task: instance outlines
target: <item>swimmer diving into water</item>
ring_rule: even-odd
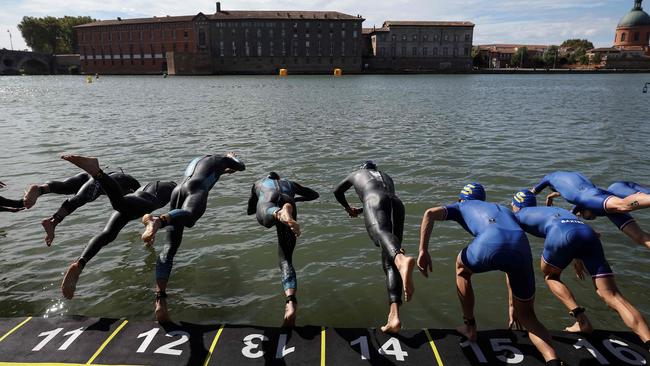
[[[474,293],[471,280],[472,274],[498,270],[506,273],[509,296],[510,327],[514,321],[519,322],[528,330],[530,339],[545,359],[547,365],[561,365],[552,344],[551,335],[542,323],[537,319],[534,308],[535,290],[535,283],[531,251],[527,237],[519,225],[511,211],[494,203],[485,202],[486,196],[483,186],[478,183],[470,183],[462,189],[457,203],[428,209],[423,215],[420,232],[418,267],[423,276],[428,277],[428,272],[432,272],[432,261],[427,249],[435,221],[454,220],[475,238],[468,246],[461,250],[456,259],[456,286],[463,313],[464,324],[456,329],[474,343],[477,339],[477,331],[474,313]]]
[[[407,302],[412,299],[414,292],[412,273],[415,263],[415,258],[405,255],[402,247],[403,231],[405,215],[404,205],[396,194],[392,178],[387,174],[378,170],[376,164],[371,161],[365,161],[360,168],[347,176],[334,190],[334,194],[338,202],[343,206],[350,217],[354,218],[363,213],[368,234],[375,244],[382,249],[382,263],[386,278],[390,308],[387,323],[381,327],[382,332],[397,333],[401,328],[401,322],[399,316],[399,308],[402,303],[402,291],[404,287],[404,297]],[[353,186],[363,204],[363,208],[350,207],[345,197],[345,192]]]
[[[256,214],[258,223],[267,228],[276,227],[278,242],[278,252],[282,277],[283,292],[286,296],[285,313],[282,327],[295,327],[297,312],[297,301],[296,297],[297,287],[297,278],[292,262],[292,257],[296,243],[296,239],[300,234],[300,227],[297,221],[297,213],[296,202],[316,200],[320,195],[315,191],[290,180],[282,179],[276,172],[271,172],[268,176],[258,181],[252,186],[247,211],[248,215]]]
[[[575,324],[564,329],[569,332],[592,333],[593,328],[585,313],[585,308],[579,306],[571,291],[560,279],[562,271],[574,260],[577,276],[584,280],[584,267],[589,272],[597,293],[605,303],[619,314],[627,326],[639,336],[646,346],[650,347],[650,330],[647,323],[641,314],[619,291],[615,281],[613,272],[605,258],[602,244],[596,232],[577,217],[565,209],[557,207],[536,207],[536,197],[530,190],[522,190],[514,195],[511,204],[512,209],[522,228],[528,233],[545,239],[541,263],[546,282],[551,291],[568,309],[571,316],[575,318]]]
[[[614,189],[624,192],[630,192],[630,194],[622,198],[613,192],[600,189],[580,173],[576,172],[558,171],[547,175],[531,190],[533,194],[539,194],[545,187],[549,187],[554,191],[546,197],[546,205],[551,207],[554,198],[560,196],[569,202],[576,205],[572,212],[586,220],[592,220],[599,216],[606,216],[626,235],[636,242],[650,248],[650,234],[643,231],[629,213],[635,210],[650,207],[650,195],[642,190],[633,193],[634,189],[624,184],[615,184]]]
[[[185,170],[184,181],[173,190],[171,200],[169,212],[159,216],[147,214],[142,217],[142,222],[146,227],[141,239],[146,243],[153,244],[158,229],[167,227],[167,241],[157,259],[156,268],[156,290],[155,311],[156,319],[160,322],[171,322],[167,309],[166,294],[167,283],[171,273],[174,257],[181,244],[184,228],[192,228],[205,212],[209,192],[219,179],[222,174],[229,174],[245,170],[245,165],[234,152],[230,152],[225,155],[210,155],[193,159]]]
[[[91,239],[80,257],[71,264],[65,274],[61,287],[63,296],[69,300],[73,297],[80,274],[90,260],[105,246],[114,241],[121,230],[127,223],[164,206],[169,202],[172,190],[176,187],[176,183],[168,181],[160,181],[152,182],[140,188],[133,193],[125,194],[117,180],[112,175],[104,173],[100,168],[97,158],[69,155],[64,155],[63,159],[79,167],[91,176],[101,187],[108,197],[114,210],[102,232]]]
[[[59,194],[73,195],[73,197],[66,199],[58,210],[49,218],[43,219],[41,223],[46,233],[45,242],[47,246],[51,245],[55,237],[55,230],[58,224],[66,217],[82,206],[97,199],[100,195],[104,194],[100,184],[87,173],[81,173],[62,181],[49,181],[41,185],[31,185],[26,192],[24,198],[25,207],[29,209],[34,206],[39,196],[52,193]],[[139,182],[129,174],[112,172],[108,173],[119,185],[122,190],[127,193],[135,192],[140,186]]]

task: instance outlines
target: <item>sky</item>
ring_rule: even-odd
[[[286,0],[225,0],[220,3],[223,10],[317,10],[336,11],[353,15],[361,14],[365,19],[363,26],[367,28],[378,27],[386,20],[425,20],[470,21],[476,24],[474,32],[474,44],[505,43],[538,44],[559,44],[568,38],[587,38],[597,47],[612,46],[617,23],[633,6],[634,0],[433,0],[396,0],[388,1],[366,0],[318,0],[308,1]],[[27,49],[26,45],[17,27],[23,16],[41,16],[87,15],[97,19],[132,18],[171,15],[192,15],[199,12],[215,13],[215,2],[204,0],[41,0],[0,0],[0,48],[11,49],[10,34],[14,49]]]

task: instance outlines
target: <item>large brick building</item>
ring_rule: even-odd
[[[466,21],[386,21],[381,28],[367,29],[364,33],[368,38],[366,42],[368,57],[364,59],[366,68],[376,70],[411,71],[442,70],[471,70],[472,66],[471,54],[474,24]]]
[[[207,15],[202,13],[192,16],[172,16],[137,19],[121,19],[100,21],[83,25],[77,27],[82,71],[86,73],[117,74],[159,74],[163,72],[175,74],[275,73],[281,68],[286,68],[292,73],[330,73],[334,67],[352,73],[361,71],[361,36],[363,18],[335,12],[297,11],[226,11],[217,3],[216,13]]]

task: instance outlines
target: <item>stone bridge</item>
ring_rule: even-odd
[[[0,75],[36,74],[52,74],[56,72],[56,61],[54,56],[40,53],[21,51],[15,51],[4,49],[0,49]]]

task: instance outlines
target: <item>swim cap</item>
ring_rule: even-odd
[[[523,189],[515,194],[512,199],[512,204],[519,208],[532,207],[537,206],[536,198],[535,194],[534,194],[528,189]]]
[[[376,164],[371,160],[368,160],[361,164],[360,169],[365,169],[376,170],[377,168]]]
[[[280,176],[275,172],[271,172],[268,174],[268,178],[274,180],[279,180],[280,178]]]
[[[475,200],[486,201],[486,194],[484,188],[481,184],[475,182],[465,185],[458,197],[463,200]]]

